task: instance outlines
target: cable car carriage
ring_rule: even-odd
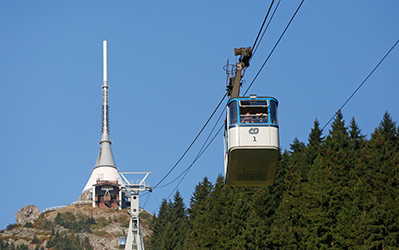
[[[119,237],[119,241],[118,246],[120,248],[125,248],[126,244],[126,238],[124,235],[123,237]]]
[[[225,176],[226,184],[234,186],[268,186],[274,184],[277,164],[279,153],[279,137],[278,114],[278,101],[272,97],[257,97],[255,94],[248,97],[237,97],[229,100],[227,106],[227,117],[224,137],[225,155]]]

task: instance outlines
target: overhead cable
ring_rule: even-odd
[[[324,126],[321,130],[322,132],[328,124],[334,119],[338,112],[342,110],[343,108],[351,99],[363,85],[369,78],[379,66],[385,59],[399,42],[399,40],[398,40],[385,55],[374,68],[363,81],[358,87],[352,94],[338,110],[330,119]]]
[[[257,50],[259,46],[260,42],[263,38],[273,18],[276,12],[276,11],[280,4],[281,0],[279,0],[279,1],[276,6],[267,24],[267,25],[263,31],[262,35],[258,44],[255,44],[257,45],[253,47],[252,56],[253,57]]]
[[[192,167],[193,165],[206,150],[213,142],[222,129],[224,125],[223,123],[222,125],[217,132],[212,138],[211,140],[201,152],[201,149],[199,153],[197,156],[194,160],[190,165],[190,166],[185,169],[174,181],[178,179],[179,177],[183,175],[183,176],[176,186],[175,187],[170,193],[167,197],[166,199],[169,199],[172,194],[176,191],[178,187],[186,176]],[[152,213],[155,213],[156,209],[157,211],[161,205],[161,204],[155,209],[154,209]]]
[[[284,35],[290,25],[301,7],[304,1],[305,0],[302,0],[300,4],[293,15],[286,27],[280,36],[278,40],[271,51],[261,67],[257,73],[247,89],[244,94],[245,96],[253,84],[260,73],[263,69],[265,65],[268,61],[274,51]]]
[[[172,191],[168,197],[169,198],[175,191],[183,180],[190,170],[195,162],[200,158],[200,157],[212,143],[217,136],[220,132],[222,129],[224,125],[221,125],[217,133],[215,134],[211,140],[204,149],[205,150],[202,150],[196,158],[190,165],[191,166],[187,167],[182,178],[181,179]]]
[[[254,47],[257,46],[257,42],[260,35],[262,33],[263,27],[266,21],[272,7],[274,2],[274,0],[271,3],[266,15],[260,29],[253,45],[252,48],[256,48]],[[262,39],[261,37],[260,42]]]
[[[182,173],[173,180],[168,183],[158,187],[158,188],[162,188],[167,186],[171,184],[181,177],[182,175],[190,170],[193,165],[202,155],[214,140],[215,136],[212,139],[209,144],[208,142],[210,138],[210,137],[213,133],[222,116],[223,115],[226,108],[224,108],[218,118],[209,134],[207,138],[204,142],[197,155],[187,169],[182,172]],[[220,128],[219,130],[216,135],[220,132]],[[184,177],[181,179],[184,179],[185,175]]]
[[[153,190],[159,186],[167,177],[177,166],[187,153],[196,141],[203,131],[213,116],[220,106],[227,95],[227,92],[220,101],[219,103],[200,131],[192,142],[183,154],[175,164],[163,178],[151,189]]]

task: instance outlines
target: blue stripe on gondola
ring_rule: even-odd
[[[278,105],[278,100],[276,98],[268,96],[258,96],[254,99],[253,99],[249,97],[239,97],[231,99],[228,101],[227,105],[231,102],[235,100],[274,100]]]
[[[229,129],[233,127],[273,127],[278,128],[278,125],[276,124],[257,124],[252,123],[248,124],[233,124],[229,126]]]

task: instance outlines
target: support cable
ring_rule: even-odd
[[[188,173],[192,167],[193,165],[200,157],[213,142],[214,140],[223,128],[224,124],[222,124],[222,125],[217,132],[203,150],[201,151],[190,165],[190,166],[185,169],[180,176],[174,180],[174,181],[178,179],[178,178],[183,175],[183,176],[176,186],[175,187],[167,197],[166,199],[169,199],[170,197],[176,190]],[[152,213],[154,213],[159,209],[162,204],[161,204],[155,209],[154,209]],[[215,125],[216,127],[216,124]]]
[[[163,178],[152,188],[153,190],[157,188],[167,177],[177,166],[187,153],[196,141],[203,131],[211,119],[222,103],[227,95],[227,93],[226,93],[221,100],[204,125],[200,131],[192,142],[183,154],[175,164]]]
[[[252,48],[256,48],[254,47],[257,46],[257,42],[260,35],[262,33],[263,27],[267,19],[269,14],[274,2],[274,0],[271,3],[266,15],[260,29],[253,45]],[[263,34],[261,38],[259,41],[259,44],[262,39],[263,37]]]
[[[279,0],[279,1],[276,6],[268,22],[268,23],[263,32],[259,42],[255,47],[253,47],[252,57],[253,57],[257,50],[259,46],[260,42],[263,38],[273,18],[276,12],[276,11],[280,4],[281,0]]]
[[[157,187],[160,188],[162,188],[167,186],[171,184],[181,177],[186,171],[188,172],[196,161],[198,160],[210,145],[213,142],[214,138],[212,138],[211,142],[207,144],[207,143],[209,140],[214,131],[222,116],[223,115],[226,108],[224,108],[218,118],[215,124],[209,134],[207,138],[203,144],[197,155],[194,159],[193,161],[186,170],[185,170],[178,176],[173,180],[166,184],[162,186]],[[217,132],[217,133],[218,134],[220,131]],[[184,177],[183,178],[184,180]]]
[[[184,175],[169,195],[168,198],[173,194],[184,179],[192,167],[193,165],[198,159],[206,150],[212,143],[217,136],[219,134],[223,127],[223,124],[219,129],[217,133],[213,136],[212,140],[209,142],[205,148],[198,156],[190,165],[185,171]]]
[[[284,35],[288,28],[298,12],[302,5],[304,1],[305,0],[302,0],[300,4],[292,17],[281,35],[280,36],[278,40],[271,51],[263,64],[256,75],[255,76],[251,83],[245,92],[244,94],[245,96],[253,84],[260,73],[263,69],[265,65],[268,61],[270,57],[274,51]]]
[[[143,208],[145,208],[148,202],[148,199],[149,199],[149,195],[147,195],[146,199],[145,199],[145,202],[144,202]],[[148,194],[148,193],[147,193]],[[141,196],[140,197],[141,197]]]
[[[363,81],[358,87],[352,94],[338,110],[330,119],[324,126],[321,130],[322,132],[328,124],[334,119],[338,112],[342,110],[343,108],[351,99],[363,85],[369,78],[379,66],[385,59],[399,42],[399,40],[398,40],[385,55],[374,68]]]

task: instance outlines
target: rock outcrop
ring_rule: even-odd
[[[39,208],[37,206],[33,205],[29,205],[22,207],[15,215],[15,216],[17,224],[21,225],[25,225],[27,222],[32,223],[39,218],[40,212]]]

